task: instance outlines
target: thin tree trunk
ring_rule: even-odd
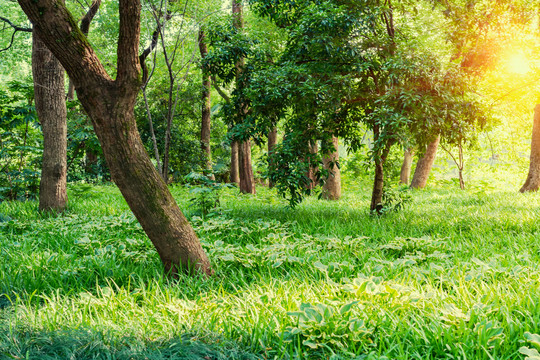
[[[67,113],[65,99],[64,68],[34,32],[32,51],[32,67],[34,86],[34,93],[37,115],[41,124],[44,139],[39,201],[39,210],[44,211],[52,210],[60,211],[65,210],[67,199]]]
[[[256,191],[253,172],[251,164],[251,144],[249,140],[239,143],[239,166],[240,182],[239,187],[241,193],[254,194],[256,193]]]
[[[234,183],[239,185],[240,181],[239,170],[239,144],[236,140],[231,143],[231,155],[230,176],[230,183]]]
[[[370,210],[372,214],[381,214],[383,206],[382,201],[383,196],[384,192],[384,165],[385,163],[392,145],[392,142],[386,144],[385,148],[382,151],[380,157],[375,157],[375,171],[374,184],[372,193],[372,197],[370,206]],[[373,130],[375,143],[380,135],[380,130],[378,125],[375,125]]]
[[[251,160],[251,144],[249,140],[247,140],[240,143],[238,148],[239,160],[239,184],[240,192],[255,194],[255,183]],[[232,0],[233,26],[240,32],[242,32],[244,27],[243,11],[242,0]],[[242,56],[235,64],[236,72],[236,88],[239,89],[243,88],[242,77],[245,61]],[[244,115],[248,113],[247,105],[242,103],[241,110]]]
[[[202,72],[202,85],[203,89],[202,94],[202,108],[201,131],[201,148],[204,158],[204,166],[209,173],[209,177],[213,180],[215,180],[215,176],[212,172],[212,158],[210,142],[211,130],[211,100],[210,96],[211,86],[211,77],[203,67]],[[198,40],[201,57],[203,60],[207,55],[208,51],[205,39],[205,31],[200,28]]]
[[[90,117],[104,153],[111,175],[140,224],[156,248],[166,271],[174,274],[183,270],[193,273],[213,274],[210,264],[193,229],[180,210],[162,178],[153,165],[144,147],[137,129],[134,108],[140,87],[141,72],[138,54],[141,4],[139,0],[119,0],[119,15],[120,20],[117,56],[117,76],[115,80],[110,77],[97,57],[95,52],[79,29],[73,27],[73,17],[62,3],[55,0],[18,0],[21,6],[34,25],[34,31],[62,64],[74,82],[79,99]]]
[[[414,154],[414,150],[409,148],[404,150],[404,158],[401,169],[400,178],[400,184],[403,184],[408,185],[409,183],[411,173],[412,165]]]
[[[96,168],[98,160],[98,155],[90,148],[86,147],[85,160],[85,172],[88,174],[95,175],[93,176],[97,175]]]
[[[275,126],[270,132],[268,135],[268,154],[269,158],[270,158],[272,154],[277,143],[277,129]],[[269,181],[269,187],[272,188],[274,187],[274,183],[271,181]],[[269,161],[268,166],[271,168],[273,166],[270,160]]]
[[[318,152],[318,145],[316,140],[312,141],[310,141],[308,145],[310,153],[314,156],[309,158],[309,165],[307,174],[306,174],[310,181],[307,187],[309,190],[313,190],[318,184],[318,181],[316,175],[318,171],[319,170],[318,165],[314,160],[315,157]]]
[[[337,137],[333,136],[332,141],[335,151],[330,154],[324,156],[323,159],[324,168],[329,171],[329,175],[325,182],[323,186],[322,193],[322,197],[327,200],[338,200],[341,196],[341,179],[340,170],[338,166],[339,156],[338,148],[339,142]]]
[[[527,192],[536,191],[540,188],[540,104],[537,104],[534,110],[534,117],[532,135],[531,144],[530,163],[528,175],[526,180],[524,184],[519,191],[523,193],[523,192]]]
[[[418,160],[411,184],[411,188],[420,189],[425,187],[432,167],[435,160],[436,154],[440,139],[440,136],[437,136],[427,147],[425,152],[423,156]]]

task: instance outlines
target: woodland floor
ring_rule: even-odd
[[[240,196],[231,188],[222,195],[222,212],[202,219],[190,207],[188,189],[176,186],[173,191],[197,231],[218,275],[208,280],[184,277],[172,282],[163,277],[159,258],[114,186],[98,186],[84,192],[71,192],[71,209],[61,216],[40,216],[35,202],[0,204],[0,359],[413,359],[525,359],[524,353],[534,354],[533,348],[540,343],[540,300],[540,195],[505,191],[462,191],[451,185],[413,193],[413,202],[403,210],[380,217],[369,216],[369,186],[347,186],[343,200],[331,202],[310,198],[293,211],[270,190],[260,187],[256,196]]]

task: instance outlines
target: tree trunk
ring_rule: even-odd
[[[268,151],[269,161],[268,165],[270,169],[272,166],[272,164],[270,160],[270,157],[273,152],[275,145],[276,147],[277,141],[277,129],[275,126],[270,132],[268,135]],[[269,180],[269,188],[273,188],[274,186],[273,182]]]
[[[309,166],[307,174],[306,174],[310,181],[307,187],[309,190],[313,190],[318,184],[318,181],[316,175],[319,169],[318,168],[318,164],[312,159],[314,158],[310,158],[309,161]],[[316,140],[312,141],[310,141],[308,145],[310,153],[314,157],[318,152],[318,145]]]
[[[255,194],[255,184],[251,160],[251,145],[249,139],[240,143],[239,144],[238,152],[239,156],[239,182],[240,192]],[[239,32],[243,31],[244,24],[242,0],[232,0],[233,25]],[[236,73],[236,90],[244,88],[242,77],[245,61],[243,57],[240,57],[235,65]],[[241,111],[244,115],[248,113],[248,105],[245,103],[241,105]]]
[[[531,143],[530,163],[528,176],[524,185],[521,187],[520,192],[526,192],[537,191],[540,187],[540,104],[537,104],[534,110],[534,118]]]
[[[34,31],[62,64],[74,82],[78,97],[91,119],[105,156],[113,180],[118,186],[131,209],[157,250],[167,272],[176,273],[183,270],[193,273],[212,274],[209,261],[200,244],[194,231],[180,210],[162,178],[153,165],[142,143],[135,121],[134,108],[140,87],[140,67],[138,54],[141,4],[139,0],[119,0],[119,15],[120,20],[117,56],[117,78],[114,80],[109,76],[87,40],[77,27],[73,26],[73,17],[62,3],[55,0],[18,0],[21,6],[34,25]]]
[[[383,207],[382,200],[384,192],[384,165],[388,156],[390,150],[393,143],[389,141],[381,152],[380,156],[375,156],[375,171],[374,184],[372,193],[372,197],[370,206],[370,210],[372,214],[381,214]],[[375,143],[376,143],[380,135],[380,129],[378,125],[375,125],[373,130]]]
[[[239,154],[239,165],[240,183],[239,185],[241,193],[255,194],[256,192],[255,184],[254,180],[254,176],[251,164],[251,144],[249,140],[240,143],[238,154]]]
[[[34,93],[37,115],[41,124],[44,138],[42,168],[39,199],[39,210],[44,211],[50,210],[61,211],[65,209],[67,198],[67,113],[65,100],[64,71],[63,67],[34,32],[33,36],[32,59],[32,67],[34,86]]]
[[[332,141],[335,151],[332,153],[324,156],[323,159],[324,168],[329,171],[329,175],[325,182],[323,186],[322,193],[322,197],[327,200],[338,200],[341,196],[341,181],[340,170],[338,166],[339,157],[338,146],[339,142],[337,137],[333,136]]]
[[[211,148],[210,144],[211,128],[211,101],[210,97],[211,85],[211,77],[203,67],[202,76],[202,85],[203,89],[202,94],[202,108],[201,131],[201,148],[204,158],[204,164],[205,168],[209,173],[211,179],[216,180],[212,171]],[[205,34],[204,30],[200,29],[198,38],[200,54],[202,59],[206,57],[208,52],[205,40]]]
[[[98,175],[97,174],[96,168],[98,160],[98,155],[91,149],[87,147],[86,146],[85,157],[85,172],[94,176]]]
[[[408,185],[409,183],[412,165],[414,153],[414,149],[405,149],[404,152],[404,158],[401,169],[400,178],[400,184],[403,184]]]
[[[239,185],[240,181],[239,172],[239,144],[236,140],[231,143],[231,155],[230,176],[230,183],[234,183]]]
[[[432,167],[435,160],[436,154],[440,139],[440,135],[428,145],[425,152],[423,156],[418,160],[414,175],[411,184],[411,188],[420,189],[425,187]]]

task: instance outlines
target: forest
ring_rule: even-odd
[[[302,359],[352,360],[429,359],[540,360],[540,61],[540,1],[513,0],[0,0],[0,359],[156,359],[209,360]]]

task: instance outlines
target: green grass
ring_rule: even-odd
[[[293,211],[269,189],[259,188],[256,196],[237,195],[234,189],[224,191],[221,214],[201,220],[189,206],[187,189],[175,187],[173,192],[195,227],[217,273],[212,279],[182,277],[174,281],[165,278],[157,255],[115,187],[101,186],[84,193],[73,193],[69,211],[59,217],[38,214],[36,202],[0,204],[0,359],[51,358],[110,359],[526,359],[518,350],[522,347],[535,348],[528,333],[540,333],[540,197],[536,194],[519,194],[515,191],[463,192],[451,186],[414,193],[414,202],[403,211],[376,218],[369,215],[369,188],[349,185],[341,201],[328,202],[310,198]]]

